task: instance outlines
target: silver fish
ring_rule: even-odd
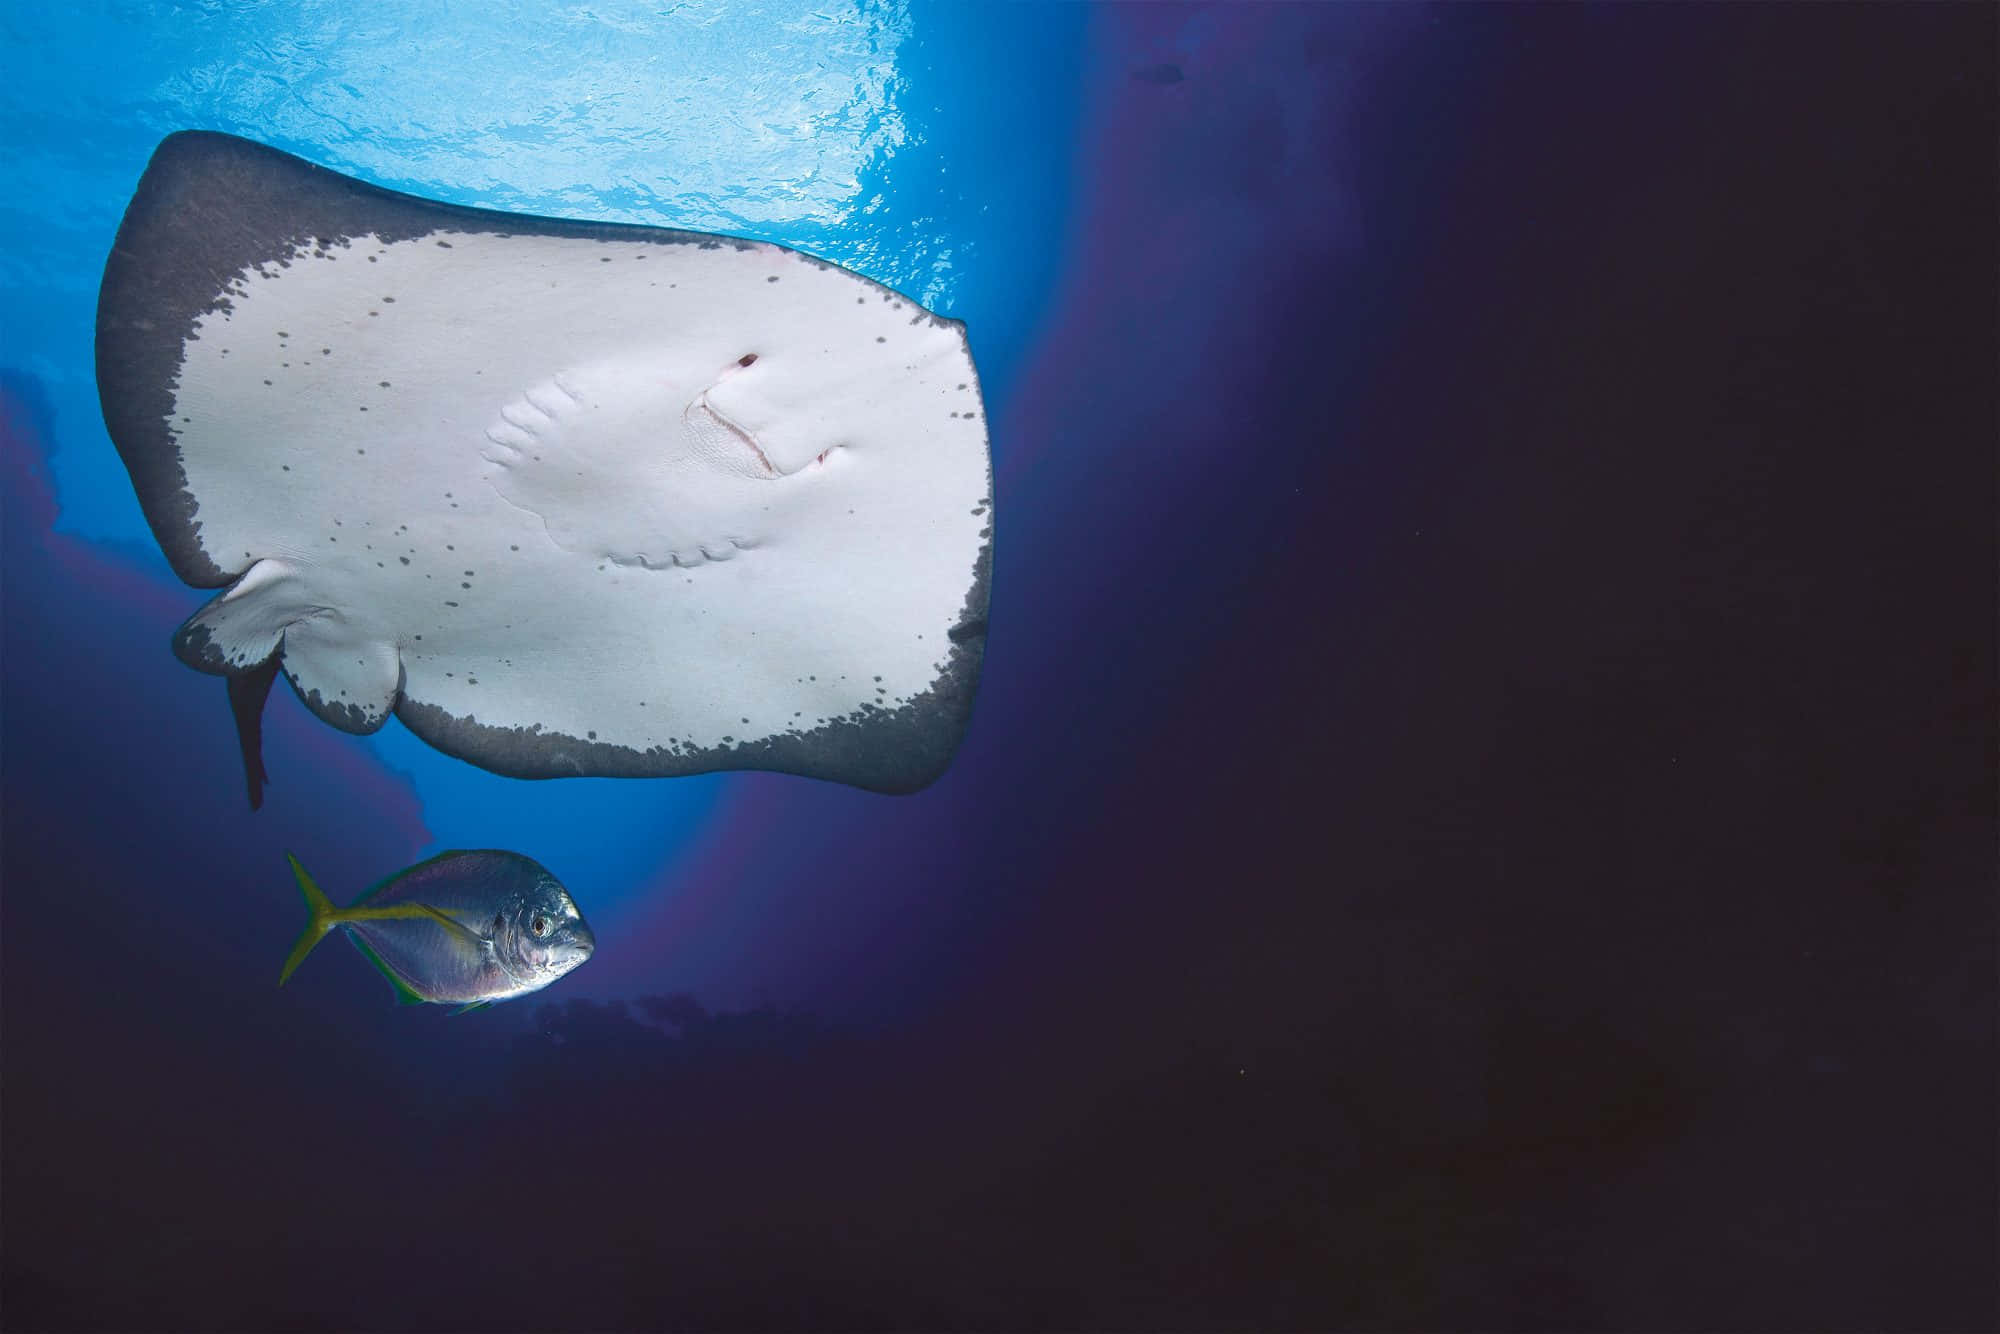
[[[448,1003],[471,1009],[541,989],[581,965],[594,952],[594,936],[565,887],[541,865],[512,851],[448,851],[384,879],[346,909],[334,906],[295,857],[287,855],[312,918],[283,967],[281,986],[322,938],[338,926],[396,989],[400,1003]]]

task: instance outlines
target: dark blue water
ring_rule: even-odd
[[[11,1329],[1974,1329],[1993,1324],[1995,697],[1995,12],[1988,6],[1541,7],[209,4],[12,7],[0,14],[0,424],[5,616],[0,616],[0,1323]],[[400,731],[345,737],[277,692],[267,718],[270,800],[250,815],[220,687],[173,660],[167,636],[202,601],[160,559],[99,416],[90,354],[96,282],[128,193],[161,135],[189,126],[237,132],[393,188],[484,207],[735,232],[821,253],[967,322],[991,418],[998,522],[988,655],[973,727],[946,777],[905,799],[773,775],[517,783],[444,759]],[[336,898],[450,846],[513,847],[561,874],[598,929],[598,956],[545,995],[462,1018],[402,1008],[352,952],[320,951],[282,992],[275,975],[304,918],[282,856],[293,849]]]

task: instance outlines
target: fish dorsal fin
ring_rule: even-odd
[[[411,875],[437,863],[467,855],[464,850],[453,849],[441,852],[403,869],[375,883],[358,896],[349,907],[356,908],[366,905],[392,886],[401,882]]]

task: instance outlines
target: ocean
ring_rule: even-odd
[[[97,3],[0,9],[0,460],[5,540],[0,635],[0,1324],[9,1330],[1312,1329],[1970,1329],[1993,1322],[1994,558],[1996,13],[1990,6],[1566,6],[569,3]],[[103,424],[92,353],[98,286],[120,217],[155,145],[182,128],[239,134],[390,189],[484,209],[715,232],[796,247],[965,323],[984,398],[994,477],[991,617],[971,728],[942,778],[906,797],[775,773],[518,781],[448,758],[393,721],[371,737],[333,731],[280,686],[265,713],[266,805],[251,813],[223,687],[175,661],[170,636],[207,598],[169,570]],[[440,850],[493,847],[530,855],[563,879],[596,930],[596,955],[545,991],[469,1015],[404,1006],[355,952],[327,945],[276,986],[305,914],[284,857],[294,852],[337,902]]]

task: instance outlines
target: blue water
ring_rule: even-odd
[[[874,4],[434,4],[339,3],[8,7],[6,44],[37,53],[0,85],[0,158],[13,185],[0,205],[0,364],[32,374],[53,404],[57,530],[100,542],[153,573],[166,571],[99,417],[90,354],[96,283],[129,192],[160,136],[185,127],[239,133],[388,187],[456,203],[548,215],[709,230],[783,243],[841,263],[967,322],[989,404],[1005,404],[1015,388],[1062,263],[1090,15],[1079,7]],[[613,929],[628,896],[655,893],[653,877],[696,835],[736,777],[704,776],[667,784],[588,780],[530,784],[502,779],[439,755],[394,723],[356,746],[416,789],[430,841],[423,851],[500,843],[529,850],[562,873]],[[146,671],[177,671],[163,651]]]
[[[1995,367],[1996,8],[1986,5],[821,4],[16,2],[0,21],[0,1321],[10,1329],[443,1330],[1985,1329],[1994,1315]],[[825,254],[966,321],[983,378],[997,474],[991,634],[970,730],[944,778],[900,799],[783,775],[528,783],[498,779],[385,731],[351,738],[276,691],[266,714],[271,790],[252,815],[220,684],[175,662],[167,637],[204,598],[164,566],[98,417],[90,338],[95,287],[122,208],[160,136],[190,126],[240,133],[387,186],[473,205],[736,232]],[[402,1007],[352,951],[322,949],[277,987],[304,914],[283,859],[294,850],[336,898],[447,845],[513,847],[556,869],[598,929],[598,954],[543,994],[468,1016]]]

